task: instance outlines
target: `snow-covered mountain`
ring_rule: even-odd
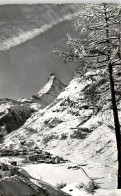
[[[60,79],[52,73],[46,84],[37,94],[38,95],[33,95],[32,98],[18,100],[18,101],[11,99],[1,99],[0,102],[0,111],[1,109],[0,116],[0,126],[1,132],[0,130],[1,137],[12,131],[17,129],[21,127],[31,115],[34,112],[45,107],[54,101],[54,100],[62,91],[66,86],[62,83]]]
[[[116,144],[114,131],[111,125],[113,124],[113,118],[110,109],[105,110],[105,105],[101,111],[95,112],[95,108],[89,105],[87,101],[84,98],[83,90],[86,86],[90,84],[90,80],[85,82],[79,75],[76,75],[70,83],[59,95],[52,103],[43,109],[36,112],[32,114],[32,115],[21,128],[17,130],[6,136],[4,142],[1,147],[6,148],[19,149],[26,148],[26,150],[38,148],[48,151],[56,155],[61,156],[69,160],[73,163],[84,165],[90,176],[91,177],[96,179],[100,183],[103,188],[116,188],[116,178],[117,156]],[[37,94],[43,96],[44,88]],[[120,115],[121,118],[121,112]]]
[[[41,109],[52,103],[54,100],[62,91],[66,86],[66,85],[62,83],[60,79],[55,73],[51,73],[49,78],[48,79],[48,80],[44,87],[40,89],[40,91],[36,94],[38,95],[33,95],[31,98],[27,99],[22,99],[21,101],[24,103],[33,103],[34,106],[34,103],[38,103],[39,104]]]

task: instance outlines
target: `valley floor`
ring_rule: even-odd
[[[112,177],[110,174],[111,172],[108,170],[113,170],[113,168],[107,168],[100,165],[102,164],[98,164],[91,162],[86,165],[81,165],[77,164],[77,165],[69,161],[62,163],[55,164],[49,163],[39,163],[35,162],[27,163],[24,162],[24,158],[16,157],[1,157],[0,160],[0,164],[4,163],[11,166],[11,162],[17,162],[17,166],[19,167],[19,171],[25,176],[31,180],[32,182],[38,186],[40,186],[38,182],[42,181],[52,186],[60,188],[65,192],[73,196],[92,196],[90,195],[99,196],[120,196],[121,192],[120,190],[116,190],[116,177],[112,172]],[[92,179],[95,182],[99,185],[99,188],[93,192],[90,191],[86,189],[84,187],[89,185]]]

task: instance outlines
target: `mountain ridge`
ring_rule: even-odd
[[[45,107],[53,102],[54,100],[66,86],[62,83],[58,77],[58,76],[53,73],[51,73],[47,83],[46,84],[37,94],[38,95],[33,95],[32,97],[27,99],[23,99],[15,100],[6,98],[4,99],[0,99],[0,107],[1,111],[0,116],[0,122],[1,132],[0,130],[1,136],[7,135],[6,134],[21,127],[32,114],[34,112]]]

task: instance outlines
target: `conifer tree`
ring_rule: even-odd
[[[94,96],[96,100],[101,98],[100,106],[102,107],[103,104],[111,103],[111,107],[113,112],[114,124],[115,133],[116,137],[117,147],[118,157],[117,155],[118,163],[118,189],[121,189],[121,140],[120,125],[118,113],[118,103],[121,97],[121,87],[120,82],[121,77],[120,46],[120,6],[117,4],[110,4],[104,3],[100,4],[93,4],[85,5],[85,9],[79,13],[77,18],[74,20],[73,25],[74,29],[78,32],[78,36],[75,38],[68,35],[67,44],[67,51],[65,52],[55,51],[59,56],[63,58],[65,63],[71,61],[79,61],[80,64],[79,71],[83,78],[91,79],[92,83],[91,88],[93,97],[92,99],[95,103]],[[88,95],[89,88],[85,90]],[[89,96],[91,95],[89,92]]]

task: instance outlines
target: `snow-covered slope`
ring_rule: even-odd
[[[95,178],[99,177],[103,184],[103,187],[111,187],[116,188],[116,178],[117,156],[115,136],[114,130],[110,127],[113,123],[113,118],[110,110],[102,111],[95,113],[95,109],[91,106],[90,107],[84,98],[83,90],[87,82],[83,81],[80,77],[76,76],[64,90],[55,100],[54,102],[42,110],[36,112],[26,121],[25,125],[11,134],[5,137],[4,145],[3,143],[2,147],[10,148],[9,147],[22,149],[24,147],[21,142],[29,143],[33,144],[28,148],[33,148],[37,147],[49,151],[54,154],[58,155],[70,160],[74,163],[83,165],[84,164],[90,165],[90,169],[85,166],[90,176]],[[104,175],[107,181],[103,182]],[[42,95],[43,90],[38,93]],[[98,170],[101,172],[94,172]],[[104,174],[103,178],[102,174]]]

